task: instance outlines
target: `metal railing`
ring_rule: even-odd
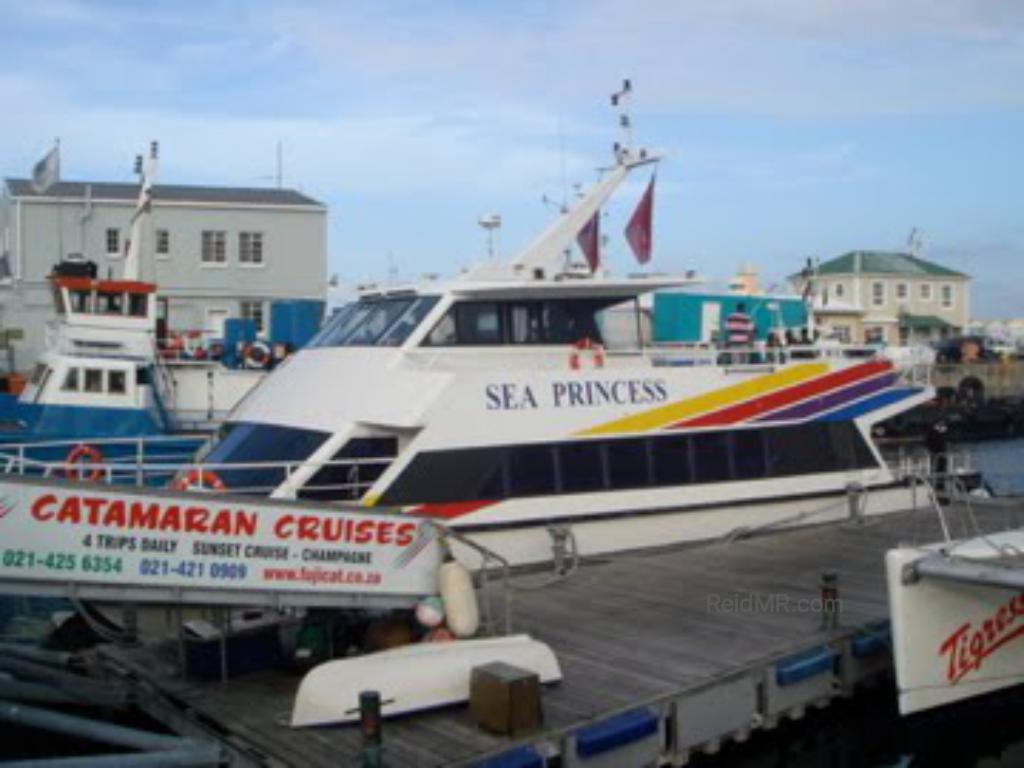
[[[193,490],[220,490],[207,485],[214,478],[235,493],[266,496],[292,486],[291,480],[296,473],[308,471],[311,476],[301,487],[302,494],[330,500],[358,500],[369,490],[383,471],[393,460],[394,456],[376,456],[327,460],[223,462],[210,462],[197,458],[199,449],[209,437],[205,434],[140,438],[111,438],[83,441],[66,440],[0,445],[0,471],[20,476],[64,477],[114,485],[130,485],[145,487],[168,485],[176,481]],[[71,454],[82,445],[111,456],[100,461],[70,461]],[[321,469],[340,468],[341,472],[326,480],[316,481],[316,475]],[[337,475],[342,474],[345,478],[339,482]]]
[[[481,597],[480,605],[486,634],[511,634],[512,629],[511,578],[511,565],[507,559],[456,530],[435,521],[430,520],[438,534],[444,547],[450,547],[449,539],[480,555],[480,566],[475,570],[477,594]],[[489,586],[495,579],[500,579],[503,612],[501,626],[497,624],[496,612],[492,603],[493,595]]]
[[[896,454],[888,458],[887,462],[890,470],[897,481],[903,481],[913,478],[926,478],[931,482],[951,477],[958,477],[975,472],[972,453],[967,450],[951,450],[941,453],[933,453],[923,449],[909,450],[904,446],[899,446]]]

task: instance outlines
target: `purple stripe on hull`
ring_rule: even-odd
[[[897,378],[896,374],[885,374],[824,395],[813,397],[794,406],[766,415],[755,420],[759,422],[789,421],[809,418],[817,414],[843,405],[849,402],[869,395],[892,385]]]

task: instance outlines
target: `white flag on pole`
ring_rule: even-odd
[[[45,156],[34,165],[32,173],[31,185],[33,190],[38,194],[44,194],[60,177],[60,160],[59,145],[55,145]]]

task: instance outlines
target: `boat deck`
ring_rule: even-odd
[[[762,710],[751,727],[771,727],[773,718],[763,709],[775,707],[781,717],[800,714],[802,703],[787,691],[772,700],[765,671],[777,669],[780,661],[825,644],[836,649],[888,615],[883,554],[897,543],[936,541],[942,536],[934,512],[922,510],[866,520],[781,531],[744,540],[614,556],[582,564],[569,578],[534,589],[544,577],[531,573],[516,577],[512,611],[514,632],[526,632],[552,645],[562,666],[564,681],[543,690],[544,731],[516,740],[489,735],[472,725],[467,705],[386,721],[383,728],[386,766],[471,765],[525,743],[550,756],[572,748],[567,735],[622,712],[645,706],[659,718],[661,746],[681,764],[689,749],[670,724],[676,711],[710,691],[750,678],[759,686],[756,705]],[[117,651],[120,662],[152,681],[195,721],[219,733],[221,740],[257,764],[319,766],[359,764],[362,740],[358,726],[293,730],[284,726],[298,682],[297,676],[267,672],[238,677],[226,684],[185,681],[165,673],[143,652]],[[1024,522],[1024,501],[973,507],[981,529],[994,532]],[[820,596],[820,577],[829,570],[837,574],[841,613],[837,628],[824,630],[814,602]],[[747,734],[723,715],[720,734],[690,742],[694,749],[714,750],[718,740]],[[950,512],[954,536],[974,534],[964,513]],[[851,690],[834,681],[819,704]]]

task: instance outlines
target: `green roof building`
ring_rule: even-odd
[[[905,252],[856,250],[820,263],[810,278],[816,318],[820,325],[835,336],[851,342],[881,342],[889,344],[911,344],[927,342],[964,332],[970,316],[969,275]],[[803,292],[809,278],[803,273],[790,276],[796,288]]]

